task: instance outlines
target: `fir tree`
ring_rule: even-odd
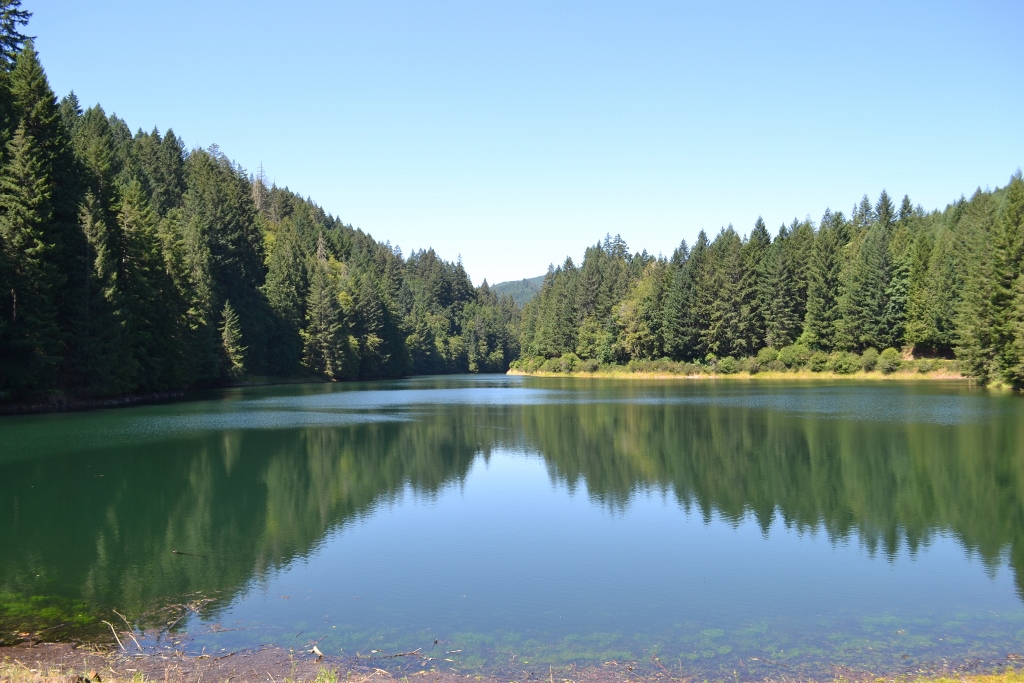
[[[0,174],[0,280],[3,306],[0,327],[0,390],[13,392],[17,395],[54,386],[60,334],[53,302],[53,289],[61,283],[48,259],[52,250],[45,229],[51,217],[52,180],[46,175],[38,146],[22,124],[7,147],[7,161]]]
[[[33,13],[21,9],[21,0],[1,0],[0,5],[0,58],[7,69],[11,68],[24,44],[30,37],[21,33],[18,26],[26,26]]]
[[[841,229],[845,221],[842,212],[835,214],[827,209],[821,220],[821,227],[815,239],[811,263],[803,341],[812,347],[830,351],[838,346],[837,330],[836,326],[840,319],[841,309],[843,260],[842,256]]]
[[[242,377],[245,373],[245,358],[247,347],[242,344],[242,334],[239,316],[231,305],[230,301],[225,301],[221,316],[221,322],[219,328],[223,353],[225,359],[228,376],[236,380]]]
[[[329,271],[326,245],[321,234],[318,241],[317,254],[309,270],[310,274],[306,306],[306,325],[302,332],[304,364],[312,370],[332,378],[343,377],[344,339],[342,332],[341,316],[337,290]]]
[[[876,223],[859,239],[856,251],[845,278],[845,289],[842,303],[843,323],[842,327],[845,338],[857,349],[886,347],[890,337],[886,324],[887,292],[891,271],[891,259],[885,229],[881,224]]]
[[[742,308],[740,316],[742,329],[741,334],[743,340],[742,349],[749,355],[765,345],[765,312],[769,306],[766,297],[767,291],[765,286],[767,275],[765,264],[768,251],[771,247],[771,239],[765,224],[759,216],[743,248],[743,276],[741,284]]]

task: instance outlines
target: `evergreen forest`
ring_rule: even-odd
[[[518,354],[518,308],[510,297],[498,298],[485,283],[476,289],[462,266],[442,259],[431,249],[407,256],[323,211],[314,202],[244,171],[216,148],[187,150],[172,130],[132,133],[126,122],[96,106],[84,110],[73,93],[57,101],[30,38],[19,32],[30,17],[17,0],[0,3],[0,297],[0,399],[20,400],[54,392],[76,397],[115,396],[218,384],[261,375],[279,377],[323,376],[334,379],[379,378],[428,373],[504,371]]]
[[[959,370],[985,384],[1024,385],[1024,185],[1019,169],[1005,187],[956,200],[942,211],[926,212],[906,196],[897,204],[884,190],[874,203],[865,195],[848,216],[827,209],[817,225],[808,219],[781,226],[773,237],[760,217],[745,238],[729,225],[711,239],[702,230],[692,246],[683,241],[670,257],[631,252],[619,235],[589,247],[578,267],[571,259],[549,270],[540,292],[523,308],[520,342],[523,358],[513,365],[526,370],[593,371],[604,365],[626,364],[657,369],[669,360],[681,364],[683,373],[711,369],[718,372],[801,369],[848,374],[862,369],[892,371],[912,356],[928,367],[929,359],[957,358]]]
[[[681,244],[670,257],[631,252],[621,237],[609,237],[587,249],[579,267],[570,258],[536,282],[507,283],[504,293],[473,284],[460,262],[445,261],[430,248],[407,255],[325,212],[316,203],[238,166],[216,147],[189,150],[172,130],[136,131],[98,105],[84,109],[73,92],[57,100],[30,38],[20,32],[30,17],[17,0],[0,1],[0,401],[21,401],[52,394],[89,398],[173,391],[260,378],[368,379],[457,372],[503,372],[509,369],[567,371],[646,362],[674,362],[726,372],[805,367],[838,371],[893,366],[908,357],[958,358],[960,370],[986,384],[1024,385],[1024,185],[1019,170],[1002,189],[981,191],[929,214],[906,197],[897,203],[884,191],[873,204],[866,195],[849,213],[826,211],[817,225],[809,219],[781,226],[773,238],[760,218],[744,238],[732,226]]]

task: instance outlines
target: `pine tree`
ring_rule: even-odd
[[[89,269],[85,237],[79,225],[79,210],[84,189],[81,184],[82,173],[73,155],[59,106],[31,41],[26,41],[23,48],[16,58],[8,79],[12,101],[13,117],[34,142],[41,174],[52,183],[49,218],[42,227],[45,241],[50,246],[46,258],[53,277],[50,291],[59,329],[54,338],[60,360],[58,383],[66,386],[73,385],[78,368],[86,359],[86,353],[78,345],[82,328]]]
[[[841,236],[841,229],[846,220],[841,213],[834,214],[827,209],[821,220],[821,226],[814,243],[810,272],[805,322],[802,341],[812,347],[832,351],[838,344],[836,327],[841,315],[842,279],[843,266]]]
[[[184,338],[181,322],[184,318],[184,308],[170,276],[165,269],[157,229],[157,219],[148,202],[141,181],[133,180],[121,190],[117,216],[123,247],[123,255],[118,282],[123,303],[125,335],[135,370],[131,383],[132,390],[157,390],[187,386],[183,350]]]
[[[870,347],[885,348],[890,339],[885,316],[888,301],[887,294],[891,272],[891,259],[885,228],[879,223],[875,223],[859,240],[856,251],[845,278],[845,290],[842,302],[842,333],[856,349],[864,349]]]
[[[911,248],[907,292],[905,336],[906,343],[917,349],[929,348],[935,350],[929,283],[929,267],[935,242],[930,232],[921,231]]]
[[[683,340],[680,335],[683,328],[685,311],[683,291],[688,289],[688,283],[683,280],[687,275],[685,271],[690,255],[690,250],[684,239],[674,251],[669,263],[665,279],[665,291],[663,295],[662,321],[661,325],[664,353],[670,358],[678,360],[683,357]]]
[[[245,373],[245,357],[247,349],[242,343],[242,334],[239,316],[231,305],[230,301],[225,301],[221,316],[220,332],[222,349],[226,364],[228,376],[236,380],[242,377]]]
[[[56,380],[54,373],[59,354],[59,331],[52,291],[61,282],[48,258],[53,246],[47,241],[46,227],[51,215],[52,180],[46,175],[38,146],[22,124],[16,131],[6,150],[8,161],[0,173],[0,279],[2,289],[3,312],[0,321],[0,390],[18,395],[53,387]]]
[[[682,261],[682,256],[685,252],[685,244],[678,258],[682,264],[676,268],[665,296],[663,333],[665,340],[666,353],[675,360],[693,360],[703,357],[699,347],[701,334],[707,323],[706,319],[701,319],[696,309],[698,288],[698,283],[704,276],[704,272],[707,267],[709,243],[706,233],[702,229],[690,253]]]
[[[744,291],[742,287],[743,273],[742,243],[731,226],[716,237],[709,251],[709,266],[698,283],[697,314],[709,322],[698,338],[701,352],[714,354],[719,357],[748,353],[741,318]]]
[[[996,210],[991,195],[976,194],[970,202],[962,201],[955,203],[948,212],[960,239],[957,248],[963,249],[966,268],[963,289],[956,315],[956,354],[967,373],[983,384],[999,380],[1000,373],[996,359],[998,346],[996,339],[998,335],[997,320],[999,313],[992,305],[998,299],[996,265],[993,250]]]
[[[764,296],[768,304],[765,314],[765,341],[767,346],[781,348],[793,343],[800,333],[803,320],[800,310],[802,304],[799,290],[800,284],[792,252],[790,238],[792,232],[783,224],[766,257],[767,278],[764,283]]]
[[[771,239],[765,224],[759,216],[743,248],[743,278],[741,283],[742,299],[740,318],[744,343],[742,347],[747,354],[752,354],[765,345],[765,312],[769,305],[765,298],[767,274],[765,263],[768,251],[771,246]]]
[[[29,36],[22,34],[17,27],[26,25],[33,13],[20,9],[22,0],[1,0],[0,5],[0,58],[5,68],[10,69],[26,41],[30,40]]]
[[[876,203],[874,210],[875,217],[878,223],[887,230],[891,228],[896,218],[895,208],[887,192],[883,189]]]
[[[909,222],[915,213],[914,208],[908,195],[904,195],[901,204],[898,215],[898,221],[903,224]]]
[[[341,378],[345,373],[343,360],[345,339],[342,333],[341,314],[337,290],[330,273],[328,265],[328,254],[322,233],[318,239],[317,253],[309,269],[309,281],[305,315],[306,325],[301,333],[305,365],[312,370],[332,378]]]
[[[1024,182],[1018,173],[1012,178],[996,223],[993,238],[994,278],[992,300],[994,319],[992,339],[996,365],[1000,380],[1010,385],[1018,387],[1024,385],[1024,285],[1021,274],[1024,263]]]

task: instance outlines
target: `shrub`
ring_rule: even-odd
[[[827,369],[829,359],[828,355],[821,351],[814,352],[808,361],[808,368],[813,372],[821,372]]]
[[[765,366],[778,359],[779,353],[775,348],[769,346],[758,351],[756,358],[759,364]]]
[[[740,372],[745,371],[751,374],[756,374],[761,370],[761,365],[756,357],[748,357],[740,360],[739,363]]]
[[[727,357],[720,359],[717,364],[717,370],[723,374],[735,374],[739,369],[738,364],[735,358],[731,356],[727,356]]]
[[[922,374],[927,373],[933,369],[933,365],[929,360],[925,359],[919,359],[916,363],[917,372],[922,373]]]
[[[780,360],[776,359],[776,360],[771,361],[767,364],[767,368],[772,371],[777,372],[785,372],[787,369],[786,365]]]
[[[579,357],[571,352],[561,356],[559,362],[560,372],[567,373],[573,372],[581,361]]]
[[[860,361],[861,365],[866,373],[874,370],[878,362],[879,356],[879,352],[874,347],[870,347],[862,353]]]
[[[886,374],[892,373],[898,370],[902,364],[902,360],[899,351],[890,347],[881,352],[877,366],[880,371]]]
[[[807,363],[812,354],[811,349],[805,345],[799,344],[793,344],[783,348],[779,351],[778,360],[782,361],[788,368],[801,368]]]
[[[829,366],[832,371],[838,374],[852,374],[861,369],[861,358],[849,352],[838,352],[831,357],[829,361]]]
[[[583,372],[592,373],[597,371],[599,364],[596,359],[589,359],[582,362],[580,369]]]

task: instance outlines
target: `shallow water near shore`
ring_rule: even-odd
[[[224,652],[267,644],[367,657],[385,667],[447,667],[462,671],[535,670],[612,661],[713,678],[833,674],[833,665],[888,673],[945,661],[1002,660],[1024,648],[1024,403],[1012,395],[987,393],[962,382],[853,383],[615,381],[462,375],[359,384],[262,387],[219,392],[193,402],[84,413],[0,418],[0,622],[8,638],[29,630],[74,637],[102,637],[115,608],[147,633],[142,643],[173,642],[190,652]]]

